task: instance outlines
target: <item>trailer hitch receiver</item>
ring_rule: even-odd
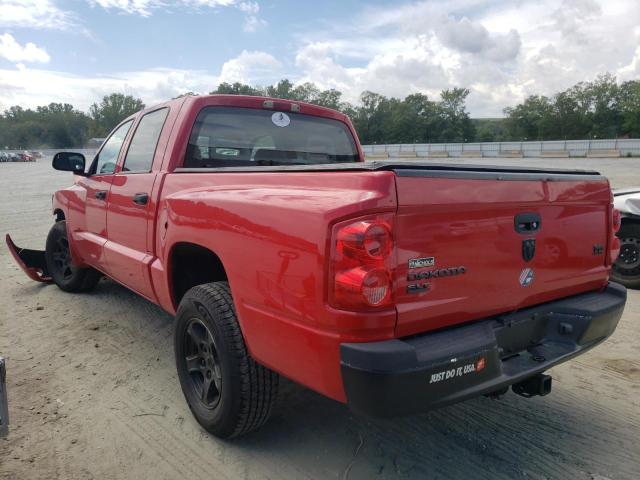
[[[512,387],[513,392],[524,397],[529,398],[535,396],[543,396],[550,393],[552,384],[552,378],[550,375],[538,374],[523,381],[515,384]]]

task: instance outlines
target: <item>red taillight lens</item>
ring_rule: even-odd
[[[356,258],[364,255],[377,260],[384,259],[389,253],[392,247],[392,238],[389,228],[386,224],[372,221],[361,221],[345,226],[338,231],[337,239],[344,254]]]
[[[367,273],[362,282],[362,296],[367,303],[372,306],[377,306],[385,303],[389,297],[391,292],[391,281],[387,271],[383,269],[376,269]]]
[[[621,225],[621,216],[620,211],[614,208],[612,208],[612,225],[613,233],[617,233],[620,229]]]
[[[608,264],[610,265],[614,263],[617,259],[620,252],[620,240],[616,237],[616,233],[620,230],[621,224],[621,216],[620,211],[613,207],[613,204],[611,207],[611,237],[609,243],[609,253]]]
[[[610,263],[614,263],[617,259],[620,253],[621,244],[619,239],[615,236],[612,240],[611,244],[610,253]]]
[[[394,248],[392,228],[393,216],[385,214],[353,222],[345,222],[334,226],[332,234],[333,241],[330,259],[329,300],[332,305],[338,308],[356,309],[361,308],[380,308],[389,306],[392,302],[392,279]]]
[[[373,267],[358,267],[346,271],[336,272],[335,277],[335,284],[334,299],[339,306],[348,307],[356,307],[363,304],[373,307],[376,307],[387,303],[391,293],[391,281],[388,273],[385,269]]]

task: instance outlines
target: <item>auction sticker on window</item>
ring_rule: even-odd
[[[439,372],[432,373],[429,382],[429,384],[437,383],[455,378],[461,377],[473,373],[477,373],[484,369],[485,365],[485,358],[482,357],[476,361],[468,363],[462,366],[443,370]]]
[[[274,124],[275,125],[279,127],[285,127],[289,125],[290,123],[290,118],[286,113],[280,112],[276,112],[272,115],[271,119]]]

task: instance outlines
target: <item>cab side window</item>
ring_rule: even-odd
[[[168,108],[163,108],[144,115],[139,122],[129,146],[124,162],[123,169],[124,172],[137,173],[150,172],[155,154],[159,137],[168,113]]]
[[[91,174],[104,175],[112,174],[114,173],[120,150],[133,121],[131,119],[116,129],[106,141],[94,161],[95,168],[93,168]]]

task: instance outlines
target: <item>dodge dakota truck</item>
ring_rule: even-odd
[[[370,416],[391,416],[417,413],[483,395],[500,396],[510,389],[526,397],[549,394],[552,378],[543,372],[592,348],[612,334],[623,312],[627,290],[608,279],[620,245],[615,233],[621,224],[607,179],[596,172],[405,162],[366,162],[351,121],[337,110],[260,96],[187,96],[141,111],[118,124],[88,166],[80,153],[60,152],[53,158],[53,168],[74,173],[74,185],[53,194],[53,220],[44,251],[18,248],[7,235],[8,246],[19,264],[34,281],[53,282],[65,292],[86,292],[106,275],[175,315],[174,346],[177,371],[186,402],[201,426],[219,437],[239,436],[264,425],[275,402],[280,374]]]

